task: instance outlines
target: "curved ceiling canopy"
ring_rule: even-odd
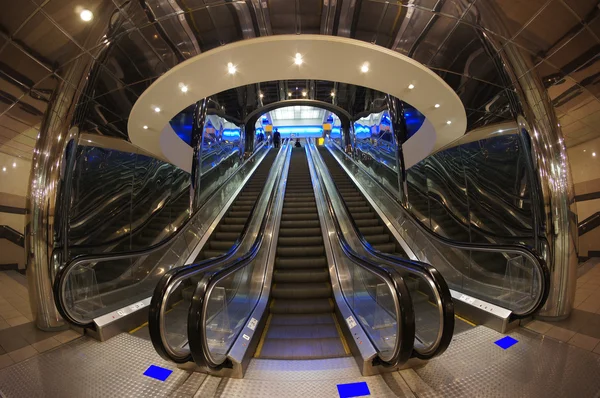
[[[407,57],[383,47],[348,38],[318,35],[280,35],[246,40],[226,45],[199,55],[174,67],[154,82],[139,98],[132,109],[128,123],[129,136],[132,142],[145,150],[186,170],[191,170],[192,148],[179,138],[168,122],[183,109],[196,101],[235,87],[267,81],[303,79],[326,80],[362,86],[390,94],[414,106],[426,117],[426,121],[417,133],[404,143],[407,168],[465,133],[467,122],[465,110],[459,97],[441,78],[421,64]],[[301,65],[296,60],[296,54],[301,54]]]

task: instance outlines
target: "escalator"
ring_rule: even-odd
[[[306,154],[304,148],[294,148],[291,155],[290,166],[284,199],[274,269],[268,320],[255,356],[259,358],[278,359],[315,359],[347,356],[350,353],[342,335],[334,313],[334,302],[320,224]]]
[[[239,239],[258,198],[265,184],[272,166],[277,156],[278,152],[273,150],[268,153],[240,192],[223,217],[195,259],[194,264],[203,260],[217,257],[231,250]],[[183,299],[190,302],[196,284],[200,281],[199,277],[192,277],[183,289],[182,294]]]
[[[177,229],[170,232],[170,237],[157,244],[128,252],[105,254],[72,260],[60,269],[54,284],[54,295],[60,314],[70,323],[80,327],[99,328],[94,322],[97,318],[135,303],[138,309],[148,305],[152,291],[162,276],[169,270],[184,265],[203,235],[210,230],[210,223],[223,206],[245,181],[244,186],[196,258],[204,259],[220,255],[233,246],[245,224],[277,153],[266,148],[256,152],[235,172],[213,189],[211,194],[193,216]],[[184,210],[183,198],[189,207],[189,192],[185,192],[170,203],[169,209]],[[147,227],[155,221],[159,224],[169,224],[169,220],[158,214]],[[103,283],[112,279],[113,283]],[[261,162],[256,165],[257,158]],[[155,229],[163,227],[159,225]]]

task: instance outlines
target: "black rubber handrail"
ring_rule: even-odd
[[[72,324],[79,327],[88,327],[92,326],[93,322],[81,322],[77,320],[70,315],[62,293],[63,288],[67,278],[65,276],[76,266],[83,263],[128,259],[144,256],[157,252],[175,241],[179,236],[185,232],[188,225],[203,208],[202,206],[188,218],[176,232],[168,237],[168,238],[146,248],[126,252],[94,255],[84,255],[78,256],[60,267],[55,277],[53,285],[53,293],[56,306],[58,311],[63,318]],[[225,180],[221,186],[225,185],[230,179],[234,177],[241,168],[241,166],[238,170]],[[206,199],[205,204],[209,202],[212,197],[217,194],[218,190],[216,190]],[[258,152],[255,152],[246,162],[250,161]]]
[[[394,268],[384,265],[378,264],[367,258],[360,255],[353,250],[345,238],[340,226],[340,222],[333,207],[330,194],[324,185],[321,181],[321,177],[316,173],[321,185],[321,189],[324,194],[328,210],[332,218],[336,232],[336,236],[344,253],[349,258],[356,264],[367,271],[376,275],[385,280],[391,281],[393,288],[392,292],[395,296],[397,330],[396,334],[397,338],[391,359],[385,360],[378,357],[374,364],[392,367],[404,365],[413,355],[413,352],[416,329],[413,303],[410,294],[403,277]],[[372,346],[376,347],[375,342]],[[349,309],[353,308],[349,305]]]
[[[219,270],[206,273],[197,285],[193,295],[188,315],[188,340],[191,357],[198,366],[214,369],[220,369],[224,367],[230,367],[232,363],[226,358],[223,362],[218,362],[213,359],[208,345],[205,331],[207,316],[205,308],[208,302],[210,293],[215,285],[225,278],[252,263],[259,251],[264,237],[268,216],[272,212],[278,192],[278,188],[283,177],[281,172],[275,183],[263,218],[255,240],[249,251],[240,257],[234,262]],[[251,313],[258,303],[257,302],[249,313]]]
[[[433,350],[422,353],[417,350],[414,351],[414,356],[420,359],[427,360],[439,355],[445,351],[451,342],[454,330],[455,319],[454,316],[454,307],[450,290],[445,280],[438,270],[430,264],[423,262],[408,259],[381,252],[373,248],[360,231],[344,199],[340,198],[348,219],[355,233],[358,237],[362,245],[369,253],[375,257],[394,264],[394,266],[402,268],[409,273],[416,274],[421,278],[425,278],[432,282],[433,286],[436,290],[440,300],[441,314],[441,326],[442,330],[440,338]],[[330,206],[332,206],[330,194],[327,192],[327,198]],[[337,190],[337,183],[332,179],[334,185]],[[327,167],[323,160],[323,165],[326,169]]]
[[[21,247],[24,247],[24,235],[16,230],[6,225],[0,225],[0,239],[6,239],[11,242]]]
[[[165,304],[165,300],[172,284],[188,275],[195,274],[204,269],[207,271],[216,267],[225,264],[234,257],[240,245],[244,240],[248,233],[248,228],[253,217],[257,205],[267,188],[267,184],[265,184],[256,200],[240,235],[230,250],[220,256],[197,263],[170,270],[164,274],[158,283],[154,291],[149,308],[148,326],[152,344],[159,355],[166,360],[181,363],[189,362],[193,359],[192,352],[192,345],[190,341],[190,335],[188,331],[188,340],[190,347],[190,353],[180,357],[170,354],[163,341],[161,329],[161,310]],[[259,229],[259,233],[249,251],[236,259],[230,265],[220,269],[229,269],[231,266],[241,262],[247,261],[250,256],[254,257],[257,254],[253,252],[256,246],[257,240],[262,237]],[[265,211],[260,229],[262,230],[269,211]],[[274,185],[273,191],[269,203],[276,191],[277,184],[281,175]],[[189,310],[191,314],[193,306],[193,299]],[[281,149],[285,149],[283,144]]]
[[[479,243],[471,243],[455,241],[442,236],[432,231],[428,228],[409,211],[400,205],[407,215],[424,234],[441,244],[457,249],[496,253],[503,252],[520,254],[529,259],[538,267],[541,277],[542,292],[539,297],[535,305],[528,311],[518,314],[513,311],[511,314],[511,319],[520,319],[525,318],[533,314],[543,307],[548,297],[550,289],[550,273],[544,260],[535,252],[523,245],[514,244],[508,245],[503,245]],[[372,177],[368,172],[363,172],[374,182],[394,201],[396,200],[392,194],[381,184]],[[342,149],[336,146],[355,166],[360,168]],[[483,297],[482,300],[487,300]]]
[[[578,224],[578,232],[579,236],[581,236],[600,226],[600,212],[596,212]]]

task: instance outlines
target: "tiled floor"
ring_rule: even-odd
[[[556,322],[544,322],[537,320],[532,321],[524,326],[526,328],[549,337],[559,340],[586,350],[591,351],[600,355],[600,260],[596,259],[591,261],[596,264],[588,271],[578,278],[573,312],[568,319]]]
[[[29,358],[43,352],[59,346],[80,336],[77,332],[70,330],[54,332],[44,332],[38,329],[33,322],[27,289],[26,277],[15,271],[2,271],[0,275],[0,369]]]

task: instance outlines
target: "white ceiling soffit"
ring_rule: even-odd
[[[422,128],[404,144],[411,154],[407,167],[424,158],[433,151],[444,146],[465,133],[467,122],[464,108],[458,96],[440,77],[418,62],[383,47],[348,38],[317,35],[279,35],[246,40],[226,45],[201,54],[177,65],[154,82],[139,98],[132,109],[128,123],[128,130],[131,141],[145,150],[186,170],[191,170],[192,148],[179,138],[169,125],[169,121],[183,109],[198,100],[235,87],[267,81],[280,80],[326,80],[363,86],[388,93],[416,107],[427,119]],[[299,66],[293,61],[297,53],[301,54],[303,62]],[[228,74],[228,62],[236,67],[236,74]],[[361,66],[368,64],[368,72],[362,73]],[[180,88],[183,84],[189,89],[184,93]]]

